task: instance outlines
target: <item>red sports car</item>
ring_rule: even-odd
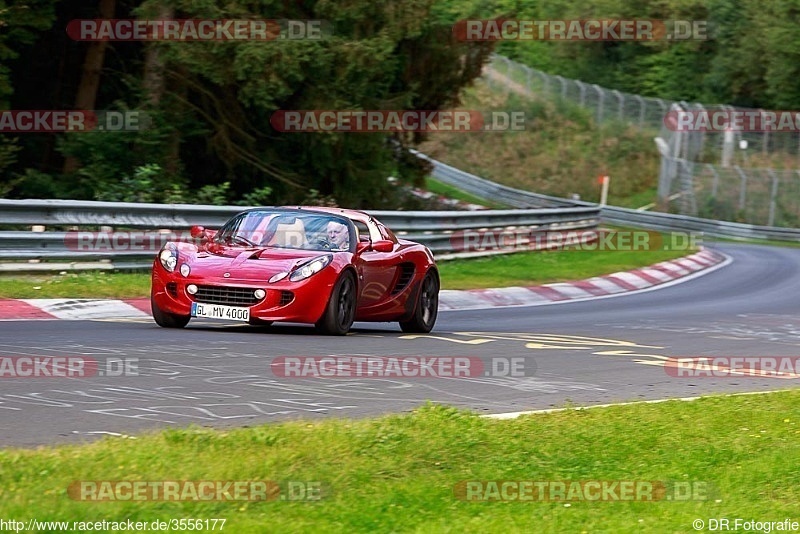
[[[231,320],[264,325],[277,321],[312,323],[322,332],[334,335],[346,335],[354,321],[398,321],[404,332],[429,332],[434,326],[438,309],[439,276],[432,253],[423,245],[397,237],[379,221],[364,212],[335,208],[255,208],[238,214],[217,231],[196,226],[191,229],[196,243],[168,242],[155,258],[152,273],[151,305],[155,322],[162,327],[182,328],[194,317]]]

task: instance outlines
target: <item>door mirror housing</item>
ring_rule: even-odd
[[[357,255],[367,251],[372,251],[385,253],[392,252],[394,248],[394,243],[390,240],[379,240],[375,241],[359,241],[357,245],[356,251]]]
[[[394,247],[394,243],[390,240],[379,240],[372,243],[372,250],[377,252],[388,253],[393,251]]]
[[[193,238],[198,239],[204,239],[208,238],[205,227],[198,225],[193,225],[190,230],[190,234]]]

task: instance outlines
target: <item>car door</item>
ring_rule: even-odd
[[[397,245],[396,240],[392,252],[381,252],[373,250],[365,250],[357,254],[354,260],[359,280],[359,292],[358,307],[360,308],[378,305],[388,298],[397,270]],[[360,241],[365,242],[362,236],[368,236],[372,242],[384,239],[389,236],[383,236],[376,225],[356,222]]]

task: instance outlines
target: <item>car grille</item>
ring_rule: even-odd
[[[280,306],[284,306],[289,304],[290,303],[294,300],[294,295],[291,291],[287,291],[283,290],[285,291],[281,291],[281,295]]]
[[[195,301],[203,303],[216,304],[232,306],[252,306],[260,301],[254,295],[255,288],[216,286],[208,286],[200,285],[197,292],[194,296]]]

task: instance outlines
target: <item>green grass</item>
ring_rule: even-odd
[[[557,251],[529,252],[462,260],[439,262],[442,289],[458,289],[524,286],[583,279],[627,270],[677,258],[687,255],[690,251],[614,251],[610,250],[594,251],[565,250]]]
[[[526,131],[460,133],[456,132],[437,132],[420,145],[420,151],[438,160],[495,182],[523,190],[566,198],[576,193],[585,201],[598,202],[601,189],[597,181],[599,175],[610,175],[609,204],[637,208],[655,200],[660,156],[650,134],[628,124],[612,123],[597,124],[592,112],[564,102],[553,102],[524,96],[479,82],[462,93],[462,109],[479,110],[523,111],[526,118]]]
[[[779,521],[796,515],[800,489],[800,390],[753,396],[709,397],[692,402],[676,401],[534,415],[507,421],[488,420],[456,409],[429,405],[409,414],[362,420],[303,421],[222,431],[197,428],[169,430],[132,439],[111,438],[87,445],[0,451],[0,518],[53,520],[165,520],[181,518],[227,518],[224,532],[554,532],[633,533],[692,532],[692,520],[724,517]],[[81,480],[237,480],[322,481],[327,493],[317,502],[89,502],[71,500],[66,487]],[[465,480],[608,481],[670,481],[707,483],[711,489],[707,500],[685,502],[575,501],[567,505],[563,502],[465,502],[454,496],[454,485]]]
[[[509,209],[509,207],[498,203],[483,199],[432,178],[428,177],[426,180],[426,189],[435,194],[469,203],[481,205],[491,209]]]
[[[0,276],[0,298],[131,298],[149,296],[150,290],[150,273],[108,273],[102,272],[83,272],[53,275],[38,275]]]
[[[562,251],[525,252],[482,258],[445,261],[439,263],[443,289],[462,289],[534,285],[552,282],[583,279],[644,266],[686,255],[690,251],[583,251],[566,250]],[[47,276],[37,275],[0,277],[0,298],[132,298],[148,296],[150,291],[150,273],[108,273],[86,272]]]

